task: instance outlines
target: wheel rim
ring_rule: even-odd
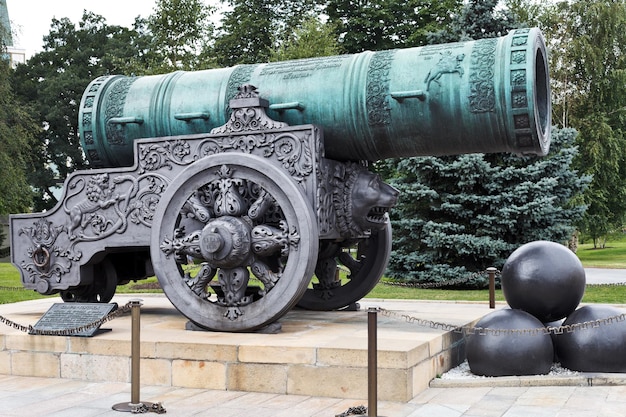
[[[325,280],[317,278],[312,284],[313,288],[307,289],[304,295],[298,303],[299,307],[311,310],[323,311],[340,309],[348,306],[366,296],[377,284],[385,271],[390,255],[392,243],[392,228],[388,220],[383,230],[373,231],[371,237],[359,240],[351,244],[338,245],[336,249],[330,248],[326,254],[321,249],[318,262],[318,275],[325,274],[319,268],[329,268],[325,275],[334,275],[334,271],[342,267],[349,271],[348,279],[345,283],[329,277]],[[350,255],[350,249],[356,249],[356,258]],[[319,264],[326,261],[326,266]]]
[[[312,275],[317,257],[318,236],[312,210],[302,191],[289,175],[263,158],[245,154],[220,154],[210,156],[193,164],[175,178],[163,195],[155,214],[155,224],[161,225],[152,231],[151,257],[157,277],[166,295],[177,309],[194,323],[205,329],[223,331],[248,331],[260,328],[278,319],[293,307],[302,296]],[[189,257],[197,264],[193,268],[186,265]]]

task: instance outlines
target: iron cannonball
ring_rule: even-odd
[[[466,345],[467,359],[472,373],[485,376],[506,376],[547,374],[550,370],[553,362],[554,352],[552,340],[548,334],[540,332],[516,333],[501,332],[497,334],[489,332],[485,334],[476,333],[469,336]],[[491,313],[482,318],[475,327],[495,329],[538,329],[543,327],[542,323],[530,314],[518,309],[503,309]]]
[[[524,310],[537,318],[544,323],[558,320],[566,317],[576,309],[584,294],[586,282],[585,272],[581,262],[573,252],[561,244],[547,241],[536,241],[522,245],[509,256],[502,269],[501,276],[501,284],[504,297],[511,308]]]
[[[626,321],[615,320],[611,323],[602,322],[603,319],[624,314],[624,310],[604,305],[588,305],[580,308],[574,312],[564,321],[563,325],[574,325],[578,323],[593,322],[600,319],[600,325],[596,327],[589,325],[582,329],[576,329],[570,332],[566,331],[556,335],[555,349],[562,366],[572,370],[586,372],[617,372],[622,373],[626,372]]]

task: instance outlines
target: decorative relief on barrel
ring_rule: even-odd
[[[528,115],[526,114],[522,114],[518,115],[514,115],[514,123],[515,129],[529,129],[530,127],[530,120]]]
[[[108,103],[105,113],[106,126],[105,124],[106,136],[109,144],[120,145],[125,143],[126,139],[125,129],[123,125],[110,123],[111,118],[123,116],[123,110],[127,95],[132,85],[138,77],[124,77],[112,85],[107,97]]]
[[[96,78],[88,87],[81,104],[82,117],[79,119],[81,131],[81,136],[88,159],[96,166],[100,161],[98,151],[90,147],[95,144],[93,130],[93,113],[94,109],[93,106],[96,97],[99,93],[103,84],[113,76],[104,76]]]
[[[527,36],[518,36],[513,38],[512,45],[514,47],[519,46],[523,46],[527,44],[528,38]],[[518,33],[517,31],[516,34]]]
[[[228,109],[229,114],[231,110],[229,106],[230,100],[234,98],[238,94],[240,86],[251,83],[250,82],[253,71],[258,67],[258,63],[253,65],[239,65],[235,66],[229,78],[227,85],[227,90],[225,94],[225,99],[224,108]]]
[[[389,85],[390,79],[389,75],[395,51],[383,51],[374,53],[368,68],[366,92],[367,96],[366,101],[369,125],[373,127],[389,125],[391,118],[391,109],[388,101],[389,93]]]
[[[525,90],[523,91],[513,91],[512,94],[512,108],[526,108],[528,107],[528,103],[526,95],[526,91]]]
[[[531,123],[527,89],[528,75],[526,66],[527,62],[528,48],[528,29],[521,29],[515,31],[511,40],[510,64],[510,79],[511,103],[513,122],[517,146],[521,148],[533,148],[533,138],[531,134]]]
[[[514,64],[524,64],[526,61],[526,52],[527,51],[524,50],[520,51],[512,51],[511,54],[511,63]]]
[[[93,132],[89,131],[84,133],[83,136],[84,143],[87,145],[94,145]]]
[[[465,58],[465,54],[462,53],[454,55],[450,49],[440,53],[440,58],[434,67],[429,72],[424,80],[426,87],[426,91],[430,91],[430,87],[433,82],[440,84],[439,79],[445,74],[458,74],[460,78],[464,76],[464,71],[462,64]]]
[[[101,160],[97,151],[93,149],[89,149],[87,152],[88,158],[92,163],[93,164],[98,166],[101,161]]]
[[[93,145],[93,127],[91,126],[92,118],[92,114],[90,113],[83,113],[83,119],[82,121],[85,132],[83,135],[83,141],[88,145]]]
[[[469,98],[471,113],[482,113],[495,111],[496,102],[494,81],[497,39],[483,39],[475,42],[470,59],[470,68],[469,75],[470,93]]]
[[[520,86],[525,87],[526,83],[526,70],[524,69],[519,69],[515,70],[511,70],[511,82],[512,86]]]

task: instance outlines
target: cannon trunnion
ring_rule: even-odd
[[[175,307],[200,328],[224,331],[248,331],[258,329],[280,318],[295,305],[316,310],[342,309],[358,301],[374,287],[384,272],[391,250],[391,227],[386,212],[397,203],[397,191],[367,169],[368,162],[390,157],[508,151],[520,153],[545,154],[549,145],[550,93],[544,42],[538,29],[523,29],[498,39],[380,52],[148,77],[106,76],[93,81],[82,96],[79,119],[83,147],[95,169],[75,172],[66,179],[61,203],[46,213],[11,215],[11,260],[20,270],[24,287],[46,294],[60,293],[65,301],[109,302],[118,285],[156,274],[162,288]]]

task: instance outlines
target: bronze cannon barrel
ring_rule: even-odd
[[[393,157],[502,152],[543,155],[549,147],[551,105],[546,46],[541,32],[535,28],[515,30],[499,38],[384,51],[238,66],[227,68],[138,77],[102,76],[91,82],[81,100],[79,117],[81,144],[93,167],[127,166],[133,163],[133,140],[140,138],[206,133],[226,122],[230,114],[229,103],[241,85],[250,84],[256,86],[261,97],[269,101],[268,114],[274,119],[294,125],[315,124],[323,128],[325,156],[332,159],[373,161]]]

